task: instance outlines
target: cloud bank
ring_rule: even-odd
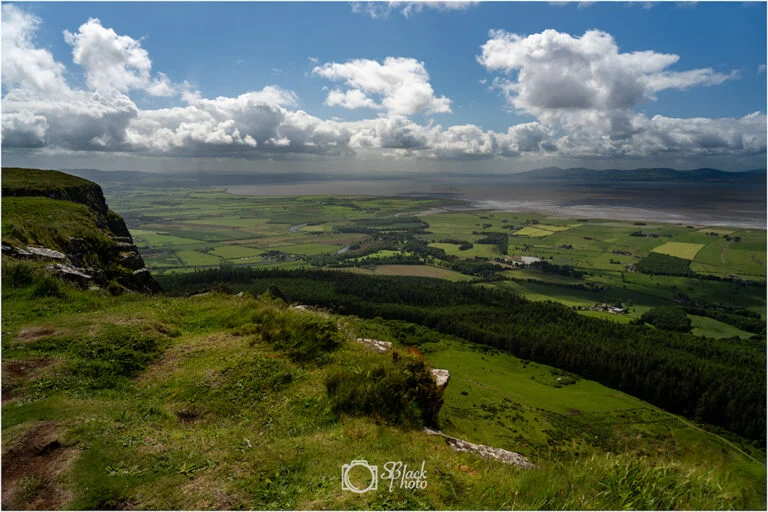
[[[332,85],[324,102],[329,106],[367,111],[372,115],[363,120],[324,119],[302,110],[295,92],[271,85],[230,97],[207,98],[187,82],[177,83],[153,68],[150,56],[139,40],[104,27],[98,19],[89,19],[75,32],[64,31],[63,38],[71,46],[73,63],[82,68],[86,83],[80,89],[69,84],[65,65],[55,60],[51,52],[34,44],[42,20],[9,4],[3,5],[2,36],[3,111],[2,140],[4,149],[139,155],[262,159],[288,156],[309,159],[325,156],[365,159],[443,160],[541,158],[595,159],[722,156],[747,157],[766,153],[766,116],[759,112],[735,119],[648,117],[633,110],[641,104],[654,101],[659,91],[717,85],[738,75],[709,69],[670,70],[680,57],[651,51],[622,53],[611,35],[596,30],[577,36],[550,30],[526,36],[492,30],[476,61],[495,77],[493,83],[510,107],[533,119],[498,132],[470,124],[452,125],[443,123],[452,111],[453,100],[435,91],[425,63],[409,57],[388,57],[381,61],[360,58],[342,62],[316,63],[310,78]],[[179,106],[156,109],[140,109],[131,97],[136,94],[172,98]],[[418,114],[426,122],[413,121]]]

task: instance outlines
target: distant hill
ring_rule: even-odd
[[[766,184],[766,169],[760,169],[738,172],[728,172],[715,169],[705,168],[683,171],[667,168],[643,168],[631,170],[596,170],[584,168],[572,168],[564,169],[556,167],[550,167],[524,172],[514,176],[522,180],[541,180],[574,181],[591,183],[608,182],[656,182],[689,183],[756,184]]]
[[[327,180],[329,176],[319,173],[309,173],[289,172],[285,173],[236,172],[216,171],[212,170],[204,171],[175,172],[161,173],[138,171],[105,171],[93,169],[66,169],[67,173],[107,186],[114,185],[170,187],[187,186],[197,187],[202,186],[270,185],[285,184],[300,182]]]

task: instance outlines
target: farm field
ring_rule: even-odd
[[[424,265],[380,265],[371,270],[359,267],[349,268],[343,269],[352,272],[371,275],[392,275],[409,276],[426,277],[444,279],[451,281],[467,281],[472,279],[471,277],[451,270]]]
[[[693,260],[698,252],[704,247],[704,244],[699,244],[680,242],[670,242],[658,247],[656,247],[651,251],[690,260]]]
[[[219,189],[181,188],[164,191],[104,187],[112,209],[122,212],[149,267],[158,274],[183,272],[229,265],[269,268],[317,268],[368,265],[351,271],[385,275],[411,275],[453,280],[480,279],[471,266],[493,261],[506,262],[495,272],[495,280],[482,285],[508,288],[532,300],[561,302],[587,315],[627,323],[655,307],[685,303],[732,308],[765,318],[765,230],[676,225],[655,222],[560,218],[535,213],[469,210],[435,211],[462,204],[452,199],[357,196],[340,197],[320,196],[272,197],[238,196]],[[652,275],[636,269],[649,254],[682,258],[688,275]],[[749,337],[755,335],[711,318],[701,317],[694,320],[693,333],[715,337]],[[548,267],[513,268],[504,256],[528,256],[541,259]],[[619,316],[591,310],[598,303],[623,307],[625,313]],[[754,283],[748,287],[730,279],[734,276]],[[490,236],[505,243],[476,243]],[[474,245],[461,251],[462,243]]]
[[[729,338],[733,337],[748,338],[752,336],[752,334],[720,321],[711,318],[694,315],[687,315],[691,320],[693,328],[692,332],[697,335],[718,338]]]

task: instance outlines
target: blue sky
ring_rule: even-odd
[[[387,168],[387,161],[419,170],[454,166],[518,170],[544,165],[615,166],[672,165],[688,168],[707,164],[734,170],[764,165],[765,151],[766,71],[766,3],[633,4],[609,3],[552,5],[548,3],[482,3],[457,9],[415,8],[399,3],[373,17],[367,4],[329,3],[101,3],[13,3],[2,23],[14,23],[26,31],[19,41],[3,41],[3,157],[15,163],[37,163],[53,156],[97,167],[130,167],[132,162],[165,162],[161,167],[189,165],[190,158],[231,168],[249,168],[251,162],[277,161],[317,168],[338,166]],[[119,123],[104,126],[105,134],[88,131],[89,140],[73,140],[55,134],[68,133],[80,112],[65,120],[40,90],[34,77],[46,73],[39,67],[19,71],[15,59],[25,52],[49,52],[48,65],[60,64],[66,94],[77,94],[85,112],[94,110],[86,94],[119,95]],[[290,101],[256,98],[275,116],[287,119],[303,111],[315,120],[310,134],[304,122],[298,136],[292,119],[268,126],[254,125],[248,106],[227,107],[205,121],[193,108],[183,90],[204,99],[233,98],[271,86],[292,97]],[[604,47],[620,55],[652,51],[645,64],[672,53],[679,58],[640,76],[629,77],[635,66],[587,55],[586,31],[600,31],[611,39]],[[420,103],[405,97],[405,91],[383,92],[367,85],[372,62],[388,73],[387,57],[402,59],[410,71],[391,71],[398,80],[431,89],[431,96]],[[128,62],[138,46],[152,66],[143,75],[130,66],[116,68],[131,73],[130,84],[97,68],[107,55]],[[565,105],[555,96],[569,92],[567,79],[591,83],[595,98]],[[542,64],[529,54],[542,36],[553,59],[567,47],[570,57],[562,68]],[[330,90],[368,98],[375,108],[343,106],[329,99]],[[200,121],[200,132],[220,130],[222,136],[214,142],[180,132],[180,126]],[[145,118],[153,118],[153,127],[176,135],[164,145],[148,144],[142,137],[158,140]],[[621,96],[634,87],[645,88],[631,99],[605,100],[598,95]],[[168,91],[160,94],[150,88],[162,75],[166,76]],[[104,37],[118,37],[121,57]],[[82,28],[91,17],[100,20],[87,31]],[[171,108],[177,115],[160,116],[158,110]],[[66,41],[65,31],[78,37]],[[5,48],[19,46],[18,55]],[[242,142],[249,133],[254,143]]]

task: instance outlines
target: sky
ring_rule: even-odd
[[[672,167],[682,169],[713,167],[732,171],[766,167],[766,3],[410,2],[358,3],[208,3],[96,2],[2,3],[2,164],[49,168],[130,169],[154,171],[209,170],[270,172],[311,171],[381,176],[390,173],[516,172],[546,166],[606,168]]]

